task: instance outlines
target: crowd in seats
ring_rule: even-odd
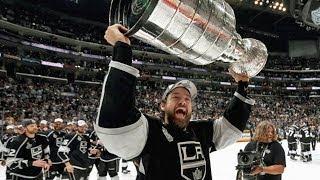
[[[96,25],[88,23],[84,21],[82,22],[80,21],[76,22],[71,18],[67,15],[59,13],[55,14],[56,13],[49,12],[36,6],[32,5],[27,6],[17,3],[9,3],[5,0],[0,0],[0,19],[25,27],[63,36],[82,41],[98,43],[99,44],[108,44],[103,38],[104,32],[107,25]],[[151,46],[136,39],[132,39],[132,43],[133,49],[144,51],[159,52],[164,53],[164,52]],[[50,41],[51,44],[56,44],[55,41],[41,39],[41,42],[46,41]],[[96,24],[101,24],[100,22]],[[56,46],[59,47],[59,44]]]
[[[303,57],[296,57],[292,58],[284,56],[270,56],[268,60],[266,66],[267,69],[284,70],[315,70],[320,69],[320,66],[317,58]]]
[[[5,1],[1,1],[0,6],[1,18],[10,22],[24,26],[30,28],[55,34],[60,34],[64,36],[84,41],[99,42],[101,43],[103,32],[103,28],[97,28],[96,26],[88,24],[80,24],[63,18],[56,15],[49,14],[41,9],[35,7],[31,7],[27,8],[17,3],[13,4],[7,3]]]
[[[17,120],[27,117],[31,117],[40,120],[44,119],[49,121],[57,117],[61,117],[69,121],[78,118],[88,121],[94,121],[99,103],[102,85],[82,84],[72,84],[51,80],[47,80],[39,78],[28,78],[20,76],[15,79],[7,78],[2,74],[0,82],[1,104],[6,111],[5,117],[13,117]],[[250,120],[253,125],[263,120],[272,120],[279,127],[286,127],[294,122],[305,122],[316,125],[319,121],[320,111],[317,106],[320,102],[319,98],[288,98],[272,96],[255,96],[251,98],[256,100]],[[234,90],[229,90],[228,92],[218,91],[205,91],[200,89],[194,105],[193,119],[216,119],[221,117],[228,104]],[[161,115],[159,108],[162,93],[167,84],[158,82],[153,83],[146,81],[139,81],[137,88],[137,93],[136,104],[140,111],[153,115]]]
[[[7,111],[6,115],[7,117],[11,116],[18,120],[22,118],[34,118],[37,120],[48,120],[50,121],[57,117],[70,120],[70,122],[73,118],[84,119],[90,121],[95,120],[100,94],[101,87],[93,85],[89,86],[84,85],[84,86],[79,85],[75,86],[64,82],[54,81],[54,82],[43,79],[18,78],[14,79],[4,77],[2,73],[0,81],[1,105]]]
[[[256,77],[251,80],[250,84],[259,88],[249,88],[249,94],[253,95],[257,102],[253,109],[253,114],[250,120],[254,125],[263,120],[273,120],[279,126],[287,125],[295,121],[306,121],[312,123],[318,121],[319,113],[316,106],[320,102],[315,98],[309,97],[311,87],[318,85],[318,80],[302,80],[302,78],[320,78],[320,72],[289,72],[280,70],[300,70],[319,69],[316,59],[293,58],[270,56],[265,69]],[[227,74],[227,68],[213,64],[202,66],[196,66],[186,61],[175,61],[163,58],[154,58],[146,54],[142,57],[134,57],[133,62],[134,66],[140,70],[142,76],[139,82],[137,104],[141,111],[150,114],[160,114],[159,108],[160,98],[168,82],[153,77],[178,77],[209,82],[205,84],[197,84],[200,91],[195,106],[194,119],[216,119],[222,114],[234,90],[233,86],[222,86],[220,82],[230,82],[231,78]],[[42,79],[27,79],[20,76],[16,79],[0,78],[2,104],[10,111],[7,115],[19,119],[25,116],[31,116],[37,119],[51,119],[58,116],[70,120],[75,117],[93,121],[95,117],[101,89],[101,85],[83,85],[52,82]],[[110,54],[105,54],[104,50],[95,50],[73,46],[50,39],[20,34],[1,29],[1,34],[13,34],[15,38],[78,52],[104,56],[102,60],[90,60],[52,51],[28,48],[19,44],[19,46],[8,46],[0,43],[0,52],[24,58],[30,58],[57,63],[67,64],[75,67],[72,71],[78,80],[102,82],[104,76],[111,58]],[[40,10],[32,12],[24,7],[5,4],[0,0],[0,19],[30,28],[68,37],[79,40],[104,44],[103,35],[104,28],[86,24],[75,23],[68,19],[46,13]],[[64,69],[32,64],[17,65],[17,72],[63,78],[67,78],[70,72]],[[141,42],[133,39],[133,48],[142,51],[163,52]],[[310,88],[297,91],[288,91],[285,87],[305,87]],[[318,91],[314,91],[312,95],[320,95]],[[291,99],[287,96],[296,96]],[[3,61],[0,62],[3,66]]]
[[[0,0],[0,19],[20,25],[26,27],[67,37],[78,40],[85,41],[93,42],[101,44],[106,44],[103,38],[104,33],[106,26],[89,24],[85,21],[82,23],[76,22],[72,19],[66,15],[62,16],[45,10],[33,5],[26,6],[19,3],[10,3],[6,0]],[[291,58],[284,56],[270,56],[268,60],[266,65],[266,69],[270,69],[281,70],[285,69],[288,70],[301,70],[320,69],[316,58]],[[144,51],[159,52],[164,53],[164,52],[147,44],[140,41],[136,39],[132,39],[133,48],[139,50]],[[50,41],[46,43],[49,43],[57,47],[62,46],[68,49],[68,44],[60,44],[53,41],[33,37],[29,37],[29,39],[34,39],[41,42]],[[85,49],[85,51],[93,51],[91,50]]]
[[[30,49],[30,47],[20,46],[19,50],[13,46],[9,46],[1,45],[1,49],[0,52],[18,56],[22,58],[35,59],[39,61],[42,60],[54,63],[60,63],[68,65],[68,68],[63,68],[46,66],[39,64],[25,63],[23,60],[18,62],[17,68],[17,72],[62,78],[67,78],[72,72],[77,80],[102,82],[104,76],[111,58],[110,54],[101,59],[80,58],[76,55],[72,55],[36,48]],[[185,61],[181,60],[177,62],[172,60],[152,58],[148,56],[140,57],[142,56],[133,58],[133,65],[140,70],[142,79],[148,79],[157,78],[160,82],[164,77],[171,78],[186,78],[203,82],[207,82],[202,89],[206,90],[218,90],[225,91],[229,87],[221,87],[221,82],[230,82],[231,80],[225,67],[216,66],[213,64],[206,66],[197,66]],[[318,80],[303,80],[304,77],[298,78],[287,76],[288,73],[274,73],[267,71],[262,71],[259,75],[251,80],[250,85],[255,86],[250,88],[250,94],[275,95],[294,95],[301,96],[308,95],[312,88],[318,86]],[[308,77],[316,78],[313,71]],[[319,95],[319,91],[315,90],[312,95]],[[298,88],[295,90],[289,90],[286,88]],[[290,73],[293,74],[301,74],[299,73]]]

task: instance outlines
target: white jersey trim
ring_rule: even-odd
[[[138,156],[142,151],[146,143],[148,135],[148,122],[145,116],[141,113],[140,119],[135,123],[124,127],[118,128],[105,128],[101,127],[100,128],[98,124],[94,124],[95,130],[102,143],[109,152],[118,156],[125,159],[131,159]]]
[[[71,152],[70,151],[70,148],[66,146],[60,146],[58,150],[58,152],[67,153]]]
[[[242,132],[237,128],[230,123],[225,117],[221,117],[221,118],[214,121],[213,126],[213,142],[215,145],[215,147],[217,150],[222,149],[234,143],[242,137]]]
[[[82,167],[78,166],[74,166],[73,164],[73,166],[75,169],[86,170],[87,168]]]
[[[112,67],[128,73],[136,77],[139,77],[139,70],[133,67],[126,64],[121,63],[116,61],[112,61],[109,63],[109,67]]]
[[[241,100],[242,101],[248,104],[253,106],[255,104],[255,100],[251,99],[248,99],[243,96],[237,92],[235,92],[234,95],[235,96]]]
[[[138,168],[139,172],[145,175],[145,169],[143,163],[143,161],[144,160],[140,159],[139,167]]]
[[[33,179],[37,178],[40,174],[41,172],[36,176],[28,176],[16,173],[12,172],[9,174],[23,178],[29,179]]]
[[[57,164],[62,164],[66,162],[53,162],[51,163],[56,165]]]
[[[100,160],[104,162],[109,162],[117,160],[118,160],[122,159],[120,157],[114,158],[107,160],[104,159],[100,157]]]

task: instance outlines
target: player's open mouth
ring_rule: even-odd
[[[176,116],[180,117],[181,115],[182,117],[186,116],[187,113],[186,110],[185,110],[182,108],[178,108],[175,112]]]

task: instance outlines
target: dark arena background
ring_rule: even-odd
[[[15,130],[19,128],[20,120],[26,118],[32,118],[38,122],[45,120],[49,128],[54,119],[61,118],[67,127],[79,120],[84,120],[88,125],[89,130],[93,128],[92,122],[96,119],[102,87],[102,83],[112,56],[112,47],[103,39],[108,23],[108,10],[111,0],[0,0],[0,87],[1,137],[5,136],[10,126],[14,126]],[[315,138],[319,142],[320,120],[320,22],[312,19],[309,12],[318,10],[320,3],[316,0],[226,0],[234,9],[236,20],[236,30],[244,38],[254,38],[263,42],[268,48],[268,61],[263,70],[249,81],[249,94],[255,101],[247,128],[243,134],[243,140],[223,150],[211,154],[213,179],[230,180],[236,177],[237,152],[244,147],[250,136],[250,132],[261,120],[270,120],[277,126],[280,142],[288,154],[287,138],[291,124],[308,125]],[[195,83],[199,91],[193,111],[193,119],[216,119],[221,116],[237,85],[228,74],[228,64],[217,62],[203,66],[195,65],[160,50],[138,40],[132,38],[133,58],[133,66],[141,71],[138,83],[136,104],[140,111],[153,115],[159,115],[159,106],[162,94],[167,85],[181,79],[190,79]],[[312,161],[293,160],[286,156],[287,166],[282,176],[284,180],[304,178],[314,180],[318,179],[320,164],[320,149],[317,145],[311,152],[313,157]],[[136,170],[132,162],[128,162],[130,172],[119,170],[119,177],[123,180],[135,180]],[[88,179],[93,180],[97,179],[97,171],[94,167]],[[5,166],[0,167],[0,179],[5,180]]]

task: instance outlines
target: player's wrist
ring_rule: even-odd
[[[29,167],[34,166],[34,161],[28,160],[27,166]]]

